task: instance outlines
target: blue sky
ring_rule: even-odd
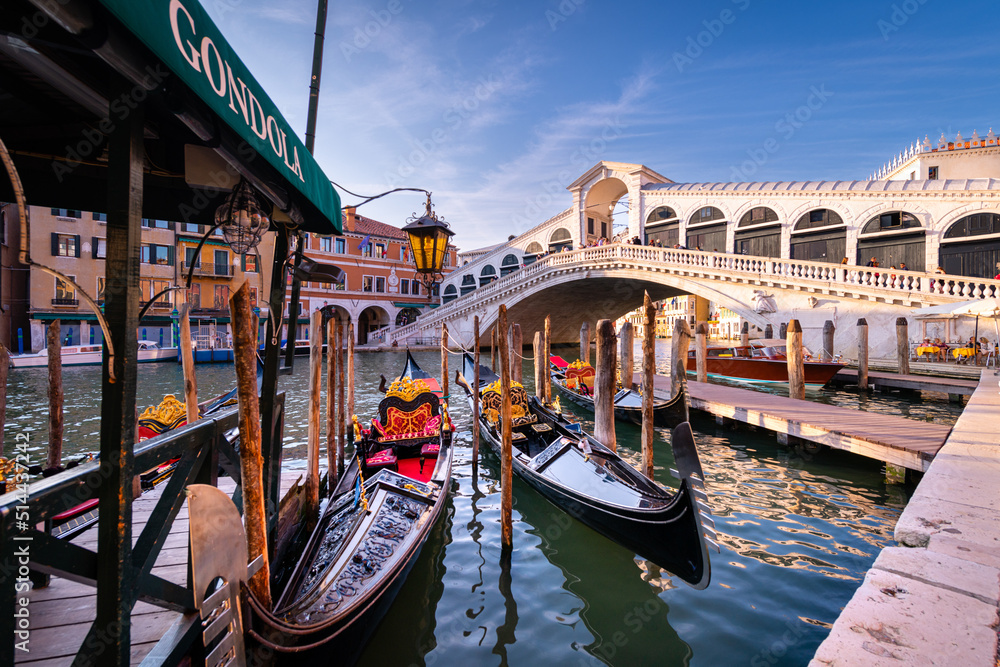
[[[433,190],[435,209],[449,221],[463,250],[500,242],[567,208],[572,202],[566,186],[601,159],[644,164],[674,181],[862,179],[918,138],[1000,131],[1000,17],[993,2],[946,3],[939,0],[808,2],[721,0],[694,3],[579,0],[338,0],[330,3],[317,134],[317,160],[331,179],[356,192],[372,195],[400,185]],[[316,7],[316,0],[203,0],[203,5],[295,129],[304,135]],[[398,226],[423,205],[419,193],[395,194],[362,207],[358,212]]]

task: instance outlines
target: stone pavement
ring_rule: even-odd
[[[945,444],[918,485],[897,524],[894,537],[902,546],[884,548],[810,663],[811,667],[850,665],[959,665],[963,667],[996,667],[998,663],[998,637],[1000,592],[1000,378],[988,369]]]

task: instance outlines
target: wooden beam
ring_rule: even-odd
[[[347,324],[347,355],[346,364],[347,386],[347,401],[346,408],[349,422],[355,413],[355,384],[354,361],[354,324],[349,320]],[[348,428],[352,428],[352,424],[348,424]]]
[[[699,322],[696,326],[696,341],[695,345],[696,349],[696,370],[698,382],[707,382],[707,345],[708,327],[706,322]]]
[[[589,323],[585,321],[581,326],[579,335],[580,345],[579,357],[580,361],[590,364],[590,330]]]
[[[98,544],[101,555],[97,571],[97,605],[95,622],[82,646],[100,646],[104,649],[77,663],[118,665],[130,663],[131,613],[136,597],[132,555],[132,512],[136,418],[137,338],[140,288],[139,273],[143,206],[144,114],[140,105],[114,126],[109,139],[109,154],[105,317],[111,333],[111,344],[116,353],[112,361],[106,344],[103,353],[100,452],[101,468],[105,472],[99,494]],[[123,80],[116,80],[114,86],[122,96],[131,94],[130,86]],[[98,640],[103,632],[105,641]]]
[[[614,421],[614,404],[616,369],[616,338],[612,320],[602,319],[597,322],[596,331],[597,347],[594,388],[595,438],[611,450],[616,452],[616,437]]]
[[[345,466],[346,424],[351,417],[347,414],[345,396],[345,370],[344,337],[345,325],[341,324],[337,326],[337,387],[338,393],[337,397],[338,411],[337,470],[338,477],[343,473]]]
[[[305,485],[304,510],[309,531],[313,527],[318,516],[320,475],[319,466],[320,438],[322,430],[320,410],[322,383],[322,368],[323,314],[317,309],[311,315],[309,335],[310,344],[308,424],[307,447],[307,467]]]
[[[479,403],[480,397],[479,392],[480,370],[479,372],[480,358],[480,326],[479,315],[474,316],[474,338],[473,343],[474,375],[471,386],[473,395],[472,424],[473,470],[473,477],[474,483],[478,476],[479,440],[480,440]]]
[[[336,486],[339,475],[337,460],[337,429],[336,372],[337,367],[336,340],[337,321],[332,317],[327,324],[327,389],[326,412],[326,436],[328,487],[328,491],[332,492]]]
[[[511,326],[511,346],[510,350],[511,358],[511,367],[512,381],[523,385],[523,365],[522,361],[523,341],[520,324],[516,323]]]
[[[544,374],[549,372],[549,365],[544,358],[544,351],[542,341],[542,334],[539,330],[534,333],[533,345],[534,365],[535,395],[540,401],[544,401]]]
[[[631,322],[626,321],[622,326],[618,336],[619,370],[622,387],[626,389],[632,389],[632,378],[634,371],[634,352],[633,348],[634,340],[634,330]]]
[[[672,347],[670,368],[671,388],[672,395],[676,396],[686,386],[686,368],[691,335],[690,327],[685,318],[677,318],[674,323],[674,328],[672,334]],[[685,404],[685,421],[688,421],[688,408]]]
[[[832,361],[835,355],[834,348],[834,338],[836,328],[833,321],[828,320],[824,322],[823,333],[823,349],[821,353],[820,360]]]
[[[442,323],[441,330],[441,346],[440,344],[442,382],[441,386],[443,399],[447,402],[449,393],[448,346],[448,330],[447,323]]]
[[[867,391],[868,385],[868,371],[869,367],[868,358],[869,353],[868,344],[868,325],[865,318],[860,318],[857,323],[858,331],[858,392]]]
[[[265,492],[264,488],[261,425],[257,383],[257,363],[256,326],[249,296],[249,285],[245,282],[230,298],[230,307],[234,336],[234,351],[240,418],[239,424],[241,473],[244,517],[248,550],[248,563],[262,555],[264,565],[248,582],[249,588],[268,609],[271,605],[267,518],[265,512]]]
[[[797,319],[793,319],[788,323],[786,343],[786,359],[789,388],[789,397],[801,400],[805,400],[804,363],[802,341],[802,329]]]
[[[908,334],[908,325],[906,317],[897,317],[896,322],[897,352],[898,372],[901,375],[910,375],[910,350]]]
[[[199,417],[198,408],[196,375],[191,336],[190,317],[190,304],[186,301],[181,304],[179,311],[180,327],[180,339],[179,343],[184,381],[185,406],[188,424],[194,423]]]
[[[502,549],[512,548],[512,413],[510,363],[507,333],[508,326],[506,305],[501,305],[499,311],[498,326],[494,329],[498,331],[500,376],[501,384],[501,460],[501,511]]]
[[[48,394],[49,404],[47,468],[55,468],[61,464],[64,426],[64,412],[63,408],[64,400],[61,353],[61,331],[60,322],[57,318],[51,322],[47,330],[48,372]]]
[[[654,405],[655,359],[655,327],[656,309],[647,291],[644,295],[643,316],[643,340],[642,347],[643,355],[642,378],[642,414],[641,437],[642,471],[645,476],[652,480],[654,472],[653,446],[654,432]]]
[[[552,400],[551,373],[547,372],[551,356],[551,343],[552,339],[551,328],[551,316],[546,314],[544,330],[544,341],[543,345],[544,353],[544,365],[545,371],[543,372],[544,394],[544,400],[545,404],[551,404]]]

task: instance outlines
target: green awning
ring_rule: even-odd
[[[329,180],[274,104],[235,53],[197,0],[99,0],[175,74],[291,185],[314,206],[328,224],[317,225],[315,219],[307,227],[319,233],[342,233],[340,199]]]
[[[414,308],[418,309],[423,308],[428,306],[430,304],[424,303],[408,303],[392,302],[392,305],[398,308]]]

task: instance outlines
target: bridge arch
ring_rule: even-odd
[[[593,184],[587,191],[584,203],[584,214],[586,225],[586,235],[582,242],[587,243],[598,238],[604,238],[610,240],[613,235],[613,214],[615,206],[621,198],[628,195],[628,185],[617,177],[606,177]]]

